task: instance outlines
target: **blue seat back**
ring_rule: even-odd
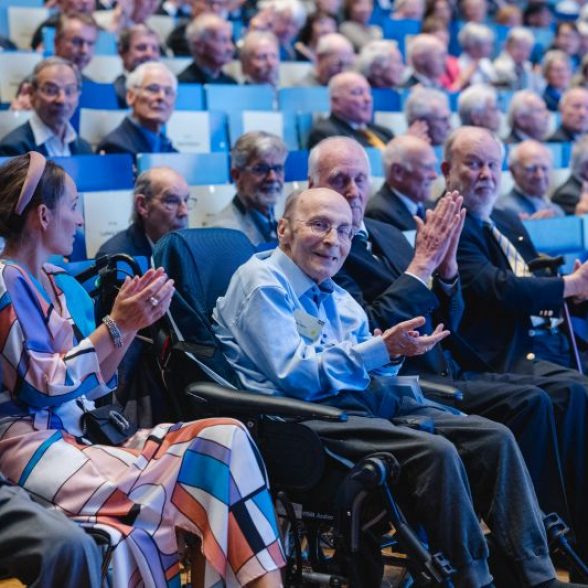
[[[110,110],[119,110],[118,100],[115,89],[112,83],[99,83],[91,81],[84,81],[82,84],[82,90],[79,101],[78,112],[80,108],[88,108]]]
[[[285,164],[285,182],[304,181],[308,178],[308,151],[306,150],[289,151]]]
[[[204,86],[206,102],[206,107],[210,110],[222,111],[227,113],[245,110],[274,110],[274,91],[272,87],[268,85],[236,85],[214,84],[208,84]]]
[[[137,155],[137,166],[140,173],[153,167],[164,166],[170,167],[183,176],[189,185],[202,185],[225,184],[230,182],[229,163],[229,156],[225,151],[215,153],[145,153]]]
[[[195,110],[199,111],[204,110],[205,101],[204,98],[204,90],[202,84],[178,84],[175,106],[175,110]]]
[[[374,111],[389,111],[398,112],[402,110],[402,98],[400,93],[395,90],[387,88],[372,88],[373,108]]]
[[[328,88],[321,86],[315,87],[297,87],[283,88],[279,90],[278,96],[279,110],[287,112],[303,113],[322,112],[328,112],[330,107]]]
[[[91,191],[121,190],[132,188],[134,184],[133,163],[132,154],[110,154],[108,155],[75,155],[67,157],[55,157],[51,159],[63,167],[67,173],[71,176],[80,192]]]

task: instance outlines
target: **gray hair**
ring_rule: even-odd
[[[279,48],[279,42],[276,36],[271,31],[255,31],[255,30],[247,33],[244,38],[240,50],[240,59],[247,59],[257,44],[263,41],[267,41],[275,45],[276,48]]]
[[[508,34],[506,40],[507,43],[512,42],[523,42],[529,45],[533,46],[535,42],[534,35],[528,28],[519,26],[511,29]]]
[[[146,75],[151,71],[157,71],[165,73],[168,75],[174,90],[177,90],[177,86],[178,84],[177,79],[173,72],[163,63],[154,61],[146,62],[140,65],[132,72],[128,76],[126,80],[126,89],[136,88],[141,86]]]
[[[473,114],[485,111],[487,102],[492,99],[497,100],[497,94],[495,89],[488,85],[478,84],[469,87],[461,93],[458,99],[458,112],[462,125],[468,125],[475,126],[472,119]]]
[[[420,57],[423,53],[427,53],[430,51],[435,51],[444,44],[434,35],[426,33],[422,33],[413,37],[407,45],[407,62],[412,65],[415,57]]]
[[[449,103],[447,95],[443,92],[437,89],[421,87],[412,91],[405,105],[405,115],[409,126],[415,121],[426,117],[431,114],[432,107],[439,105],[443,105],[449,110]]]
[[[235,143],[231,151],[231,167],[234,169],[244,169],[250,161],[256,157],[260,157],[265,156],[271,153],[275,153],[285,161],[288,153],[287,147],[281,138],[276,135],[262,131],[253,131],[242,134]]]
[[[512,128],[518,116],[526,111],[530,100],[535,99],[543,100],[541,96],[532,90],[521,90],[513,94],[509,107],[507,115],[507,122],[510,128]]]
[[[543,144],[539,142],[534,140],[528,139],[512,146],[509,151],[508,158],[508,163],[509,169],[519,164],[521,153],[525,148],[532,145],[544,151],[545,155],[546,153],[552,163],[553,159],[552,152]]]
[[[268,9],[278,14],[290,13],[295,21],[299,30],[304,24],[307,16],[304,4],[298,0],[267,0],[269,1],[259,2],[257,6],[259,10]]]
[[[561,61],[566,63],[570,69],[570,71],[572,67],[570,57],[563,51],[558,49],[554,49],[546,52],[541,63],[542,70],[543,76],[547,76],[546,75],[549,69],[555,62]]]
[[[588,160],[588,135],[584,135],[573,144],[571,156],[570,167],[573,174],[578,175],[581,169]]]
[[[137,178],[133,191],[133,209],[131,218],[132,222],[143,223],[142,218],[139,214],[137,208],[137,195],[142,194],[147,202],[154,198],[155,194],[155,184],[153,181],[152,175],[160,168],[151,168],[141,173]]]
[[[350,41],[346,37],[339,33],[329,33],[320,37],[316,49],[316,55],[320,57],[321,56],[327,55],[337,51],[344,46],[353,52],[353,47]]]
[[[462,134],[473,131],[478,132],[485,132],[494,140],[499,147],[501,152],[501,161],[504,159],[506,150],[504,144],[498,136],[497,134],[485,128],[468,126],[463,126],[454,130],[450,135],[444,147],[443,155],[444,161],[451,161],[453,158],[453,151],[454,145],[458,137]]]
[[[398,52],[398,47],[396,42],[392,40],[376,40],[368,43],[362,48],[356,62],[356,69],[367,78],[370,78],[374,67],[379,66],[384,67],[389,61],[392,53]]]
[[[40,72],[49,67],[58,66],[65,66],[70,68],[74,73],[77,85],[80,87],[82,82],[81,74],[77,67],[71,61],[60,57],[54,56],[45,59],[36,64],[33,70],[31,82],[34,88],[38,88],[38,79]]]
[[[228,26],[232,31],[232,24],[214,13],[203,13],[191,21],[187,28],[186,27],[185,37],[189,45],[191,45],[204,39],[215,29]]]
[[[461,30],[458,35],[458,40],[462,48],[465,50],[485,42],[489,42],[494,43],[495,37],[493,31],[485,25],[468,21]]]
[[[308,178],[314,183],[318,182],[319,165],[321,159],[324,155],[325,151],[331,148],[337,152],[343,146],[352,149],[359,149],[363,155],[367,168],[368,177],[371,173],[371,165],[367,153],[360,143],[350,137],[334,136],[322,140],[314,147],[310,151],[308,162]]]

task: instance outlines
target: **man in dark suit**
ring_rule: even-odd
[[[584,136],[573,145],[570,165],[571,171],[570,175],[566,181],[556,189],[552,197],[552,201],[560,206],[567,215],[582,215],[588,213],[588,191],[586,188],[586,182],[588,179],[588,136]]]
[[[578,461],[578,471],[565,471],[567,485],[562,477],[560,453],[552,397],[554,389],[563,395],[573,392],[580,404],[586,395],[582,384],[573,383],[562,385],[548,378],[538,379],[518,374],[495,374],[456,332],[464,308],[455,258],[459,226],[452,238],[443,222],[443,215],[447,215],[447,202],[430,211],[424,224],[418,217],[413,226],[419,226],[414,252],[400,231],[389,224],[363,217],[369,186],[369,173],[365,155],[354,142],[341,138],[325,141],[311,152],[309,163],[310,185],[334,187],[347,198],[354,212],[354,222],[360,229],[353,241],[350,253],[336,281],[348,290],[367,312],[371,327],[381,329],[411,316],[422,315],[427,319],[426,332],[434,323],[443,322],[452,332],[442,350],[437,346],[419,358],[407,358],[401,373],[418,374],[437,383],[452,385],[460,389],[465,398],[457,404],[461,410],[502,422],[512,429],[523,452],[543,510],[555,510],[582,532],[581,540],[585,546],[586,513],[576,489],[587,487],[587,473],[583,464],[584,452],[571,458]],[[579,436],[586,432],[583,414],[574,412],[577,406],[570,403],[569,411],[557,410],[570,420],[579,419]],[[404,138],[414,147],[417,140]],[[568,424],[561,418],[561,430]],[[573,504],[572,515],[568,509],[568,503]]]
[[[177,152],[171,142],[163,132],[163,128],[171,116],[175,102],[177,86],[176,78],[164,64],[157,62],[148,62],[139,66],[129,76],[127,80],[127,101],[132,111],[119,126],[103,138],[97,148],[97,153],[130,153],[134,155],[141,153],[162,153]]]
[[[52,57],[38,63],[33,70],[31,101],[33,112],[29,121],[14,130],[0,140],[0,155],[5,156],[19,155],[35,150],[46,156],[64,156],[93,153],[90,144],[79,137],[70,123],[71,118],[77,108],[81,86],[81,78],[78,69],[70,62],[58,57]]]
[[[232,60],[234,52],[234,46],[231,38],[232,28],[230,23],[215,14],[205,13],[194,19],[186,29],[186,37],[192,54],[193,62],[177,76],[180,83],[215,84],[237,84],[236,80],[223,72],[222,68]]]
[[[411,65],[413,72],[404,85],[408,87],[419,85],[427,88],[444,89],[439,80],[445,72],[447,53],[447,48],[445,44],[432,34],[419,34],[412,39],[408,49],[407,62]]]
[[[549,142],[568,142],[577,140],[579,137],[588,131],[588,90],[584,88],[571,88],[565,92],[560,101],[559,108],[561,115],[561,123],[557,130],[546,140]]]
[[[362,146],[384,148],[386,143],[394,137],[393,133],[389,129],[371,123],[373,112],[373,105],[370,87],[366,79],[360,74],[353,72],[344,72],[334,76],[329,83],[330,103],[331,112],[328,118],[319,120],[313,127],[310,133],[308,143],[309,148],[313,147],[324,138],[341,135],[357,140]]]
[[[171,231],[187,228],[190,196],[188,185],[182,176],[170,168],[164,167],[154,167],[138,176],[133,193],[133,211],[132,224],[126,229],[116,234],[101,245],[96,256],[124,253],[134,256],[144,256],[150,258],[152,253],[152,246],[164,235]]]
[[[127,76],[143,63],[150,61],[158,61],[160,58],[160,43],[157,33],[144,24],[136,24],[129,28],[123,30],[119,36],[118,43],[118,52],[123,64],[124,72],[119,75],[113,82],[117,97],[120,109],[127,109],[126,94],[127,94],[126,83]]]
[[[549,121],[549,112],[543,99],[536,93],[530,90],[521,90],[513,95],[508,111],[507,118],[511,130],[508,136],[503,141],[508,144],[518,143],[526,139],[534,139],[538,141],[543,141],[548,131]]]
[[[56,31],[54,45],[54,55],[70,61],[76,65],[82,76],[82,81],[92,81],[88,77],[84,75],[83,71],[89,64],[94,56],[95,45],[98,37],[98,26],[91,14],[87,14],[80,12],[76,12],[61,15],[56,27]]]

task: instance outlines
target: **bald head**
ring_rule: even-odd
[[[588,132],[588,90],[584,88],[574,88],[565,92],[560,102],[559,106],[561,114],[561,122],[563,127],[569,131],[576,134],[580,134]]]
[[[447,141],[442,169],[446,182],[447,189],[451,191],[458,190],[464,199],[464,205],[471,214],[483,220],[488,219],[497,197],[500,183],[502,162],[504,155],[504,147],[498,138],[488,130],[480,127],[472,127],[464,126],[453,132]]]
[[[354,72],[345,72],[337,75],[332,78],[329,84],[330,101],[332,114],[345,121],[354,124],[366,124],[371,121],[373,112],[373,105],[370,86],[365,77],[358,73]]]
[[[349,252],[353,235],[352,214],[350,206],[346,199],[334,190],[322,188],[312,188],[292,195],[287,200],[284,215],[280,220],[278,226],[278,236],[281,250],[309,277],[316,282],[320,283],[336,274],[343,264]]]
[[[436,167],[437,159],[431,146],[425,141],[417,137],[404,135],[396,138],[389,142],[383,154],[385,170],[386,182],[390,188],[399,192],[417,203],[422,203],[430,198],[432,184],[437,177]]]

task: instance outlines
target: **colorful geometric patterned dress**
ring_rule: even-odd
[[[230,419],[209,419],[183,424],[162,424],[151,430],[141,430],[122,447],[91,445],[81,438],[80,418],[85,409],[94,407],[92,400],[109,392],[117,382],[104,382],[93,346],[87,337],[94,328],[92,303],[84,290],[64,270],[47,264],[43,267],[58,303],[55,307],[36,279],[13,262],[1,261],[0,266],[0,353],[3,375],[3,391],[0,395],[0,471],[37,497],[59,507],[72,518],[87,525],[108,526],[121,539],[114,552],[126,555],[115,568],[115,586],[180,586],[177,531],[199,535],[206,560],[205,587],[240,586],[284,564],[264,466],[244,426]]]

